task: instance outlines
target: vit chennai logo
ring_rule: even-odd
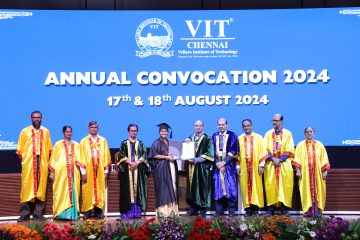
[[[231,42],[237,39],[229,35],[231,26],[234,21],[232,17],[228,19],[206,20],[185,20],[185,24],[187,28],[188,32],[188,37],[183,37],[179,39],[185,43],[185,49],[179,50],[178,49],[179,57],[212,57],[238,57],[238,50],[231,47]]]
[[[184,20],[189,30],[192,37],[190,38],[180,38],[183,40],[189,41],[187,44],[188,48],[228,48],[228,41],[236,38],[228,37],[226,33],[226,29],[230,26],[234,19],[231,18],[227,20]]]
[[[136,42],[141,51],[136,51],[136,56],[143,58],[153,55],[157,55],[168,58],[173,56],[173,51],[168,51],[172,44],[173,40],[173,32],[170,26],[164,20],[156,18],[152,18],[144,21],[139,25],[137,29],[135,34]]]

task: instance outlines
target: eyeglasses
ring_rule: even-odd
[[[272,122],[279,122],[283,120],[274,120],[273,118]]]

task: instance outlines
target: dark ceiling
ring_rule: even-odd
[[[77,10],[206,10],[229,9],[278,9],[301,8],[317,8],[340,7],[351,7],[360,6],[360,0],[0,0],[0,8],[5,9],[26,9]]]

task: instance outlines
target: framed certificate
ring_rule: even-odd
[[[186,143],[187,142],[177,141],[170,141],[169,144],[169,156],[176,158],[177,163],[179,171],[180,170],[184,170],[184,161],[191,159],[195,157],[195,153],[194,142]]]
[[[177,159],[178,160],[180,160],[182,153],[182,141],[169,141],[169,151],[168,155]]]
[[[182,152],[181,159],[183,160],[187,160],[195,158],[195,142],[187,142],[189,143],[183,142],[182,145]]]
[[[185,169],[184,167],[184,163],[180,158],[182,150],[182,142],[180,141],[170,141],[169,144],[169,153],[168,155],[177,159],[176,161],[178,169],[180,171]]]
[[[177,141],[170,141],[169,144],[169,156],[171,156],[177,159],[178,160],[187,160],[195,158],[195,143],[193,142],[185,143],[187,142]]]

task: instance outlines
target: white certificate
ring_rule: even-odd
[[[195,142],[188,142],[190,143],[183,142],[182,147],[182,152],[181,159],[184,160],[194,159],[195,157]]]

